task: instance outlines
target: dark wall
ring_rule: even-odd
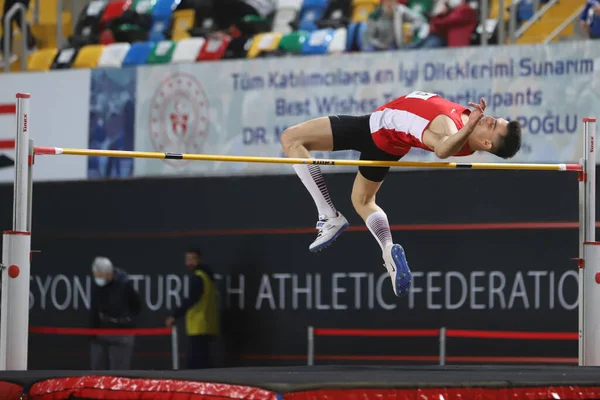
[[[34,188],[33,248],[42,252],[33,256],[31,291],[31,326],[87,327],[91,262],[96,255],[106,255],[133,276],[146,303],[139,327],[161,327],[169,309],[175,307],[187,289],[182,255],[188,246],[198,246],[205,250],[207,260],[219,274],[223,314],[223,365],[282,363],[305,364],[307,326],[361,328],[461,328],[511,330],[577,331],[577,267],[569,258],[578,256],[578,232],[576,226],[564,228],[498,229],[491,226],[476,229],[468,224],[506,222],[577,222],[578,182],[574,173],[446,170],[391,172],[377,198],[394,226],[394,241],[403,245],[415,277],[414,292],[406,298],[395,298],[385,274],[379,247],[351,207],[349,196],[354,174],[327,174],[327,180],[335,206],[347,216],[353,226],[330,248],[315,255],[307,250],[315,235],[316,209],[297,176],[134,180],[98,182],[37,183]],[[320,354],[436,355],[436,339],[318,338],[316,350]],[[486,355],[577,356],[577,342],[550,342],[494,341],[452,339],[448,345],[449,355]],[[30,368],[88,368],[87,339],[80,337],[51,337],[30,335]],[[134,368],[169,368],[169,338],[138,338]],[[0,228],[10,228],[12,186],[1,186]],[[270,361],[261,358],[266,355],[289,359]],[[443,224],[425,231],[420,224]]]

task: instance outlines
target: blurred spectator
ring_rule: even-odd
[[[471,35],[477,24],[477,16],[475,10],[464,0],[447,0],[441,7],[441,13],[431,18],[429,22],[430,26],[430,34],[424,39],[411,44],[406,48],[435,48],[447,46],[454,47],[469,46],[471,42]]]
[[[580,17],[580,25],[584,33],[587,37],[592,39],[596,39],[600,38],[600,0],[587,0],[585,7]]]
[[[113,266],[111,260],[105,257],[96,257],[92,265],[92,270],[95,283],[91,298],[91,329],[126,329],[135,327],[134,318],[141,313],[141,298],[134,288],[126,273],[122,270]],[[91,370],[125,370],[130,369],[135,337],[131,335],[118,336],[112,335],[98,335],[92,338],[91,349]]]
[[[364,33],[363,40],[370,49],[375,50],[387,50],[397,47],[395,31],[394,27],[395,9],[398,0],[382,0],[380,5],[372,12],[367,21],[367,27]]]
[[[9,35],[9,47],[8,51],[11,55],[9,62],[16,60],[16,56],[12,52],[13,30],[13,24],[16,23],[22,32],[24,28],[21,24],[21,18],[20,13],[16,13],[13,17],[8,27],[2,27],[8,29],[3,29],[3,35],[0,39],[0,64],[3,60],[4,48],[4,35]],[[5,0],[4,5],[3,12],[0,19],[0,23],[4,24],[4,17],[16,3],[22,3],[28,10],[29,6],[30,0]],[[25,28],[27,31],[27,36],[28,40],[27,44],[27,48],[30,52],[35,50],[36,41],[33,35],[29,23]]]
[[[211,346],[219,334],[219,322],[217,292],[213,273],[210,267],[204,263],[201,250],[191,249],[185,253],[185,263],[189,273],[190,283],[188,296],[166,321],[166,327],[172,327],[176,320],[185,316],[186,333],[188,338],[187,365],[188,369],[213,368],[213,361],[211,355]]]

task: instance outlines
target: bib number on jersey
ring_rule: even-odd
[[[433,93],[426,92],[420,91],[414,91],[406,96],[406,98],[415,98],[424,100],[428,100],[429,98],[437,96],[437,94]]]

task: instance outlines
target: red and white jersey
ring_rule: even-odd
[[[464,125],[461,117],[463,113],[470,114],[470,110],[456,103],[447,100],[436,94],[417,91],[398,98],[376,109],[370,117],[370,128],[373,139],[377,147],[391,154],[402,156],[408,153],[413,146],[429,151],[434,151],[422,142],[422,137],[424,132],[435,118],[440,115],[445,115],[452,119],[459,131]],[[467,144],[454,156],[467,156],[475,152]]]

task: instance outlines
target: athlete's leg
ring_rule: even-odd
[[[386,214],[376,202],[376,196],[389,169],[385,167],[360,167],[354,182],[351,199],[354,208],[364,221],[369,230],[381,248],[384,265],[390,275],[394,292],[398,297],[407,293],[412,281],[412,275],[408,266],[403,248],[399,244],[394,244],[388,219]],[[389,161],[396,161],[401,157],[388,154],[376,148],[372,148],[361,154],[361,159]]]
[[[318,212],[318,220],[317,224],[318,234],[314,242],[309,246],[309,250],[314,252],[322,249],[331,244],[345,229],[349,225],[346,219],[334,206],[328,191],[324,177],[318,165],[312,165],[296,164],[293,168],[310,194],[314,201]],[[291,158],[311,158],[310,151],[330,151],[339,149],[335,142],[335,136],[340,133],[340,128],[337,124],[335,133],[329,117],[320,117],[286,129],[282,134],[280,139],[284,153]],[[338,122],[338,117],[333,117]]]
[[[310,151],[331,151],[333,148],[333,136],[330,122],[328,117],[322,117],[299,124],[289,128],[284,131],[280,138],[283,150],[287,157],[294,158],[311,158]],[[328,218],[336,218],[337,212],[331,200],[324,178],[318,165],[310,165],[298,164],[292,166],[311,195],[314,201],[320,216],[324,216]]]

